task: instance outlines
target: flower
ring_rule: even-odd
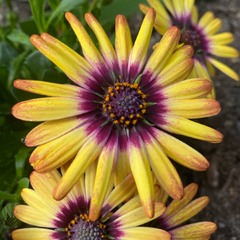
[[[30,163],[36,171],[42,173],[51,171],[58,168],[67,162],[72,161],[68,169],[53,191],[53,195],[56,200],[62,199],[71,189],[88,167],[97,159],[98,164],[93,196],[94,200],[90,210],[90,216],[92,220],[98,217],[110,177],[113,169],[115,173],[115,183],[119,182],[132,172],[142,202],[146,213],[151,218],[154,214],[154,199],[153,174],[159,182],[173,198],[181,198],[183,193],[182,182],[176,170],[167,156],[185,166],[198,171],[202,171],[208,168],[209,164],[205,157],[186,144],[169,135],[166,131],[210,142],[221,142],[222,134],[208,126],[195,122],[190,119],[212,116],[221,111],[218,101],[206,98],[212,88],[210,81],[201,78],[185,80],[192,70],[193,63],[192,56],[192,48],[188,46],[177,48],[180,34],[176,26],[167,31],[158,46],[146,62],[147,52],[156,12],[150,8],[144,19],[134,44],[132,42],[129,26],[124,16],[120,15],[116,16],[116,31],[115,50],[106,34],[96,19],[89,13],[85,15],[86,21],[95,34],[99,42],[100,52],[96,48],[90,37],[82,25],[72,13],[66,13],[66,17],[75,32],[82,47],[84,58],[56,39],[46,33],[31,36],[31,41],[38,49],[52,61],[73,81],[76,85],[66,85],[33,80],[15,80],[14,86],[20,89],[47,96],[18,103],[13,107],[12,112],[15,117],[28,121],[44,121],[26,136],[25,142],[27,146],[37,146],[30,156]]]
[[[167,206],[164,212],[162,215],[148,224],[152,227],[155,227],[161,229],[163,229],[171,234],[171,240],[178,240],[182,239],[186,240],[197,239],[210,239],[211,234],[215,232],[217,227],[215,223],[207,221],[204,221],[195,223],[191,223],[183,225],[183,223],[187,221],[193,217],[206,207],[210,199],[206,196],[200,197],[194,200],[192,200],[196,194],[198,187],[196,183],[192,183],[184,188],[184,197],[180,200],[172,200]],[[166,192],[160,190],[158,196],[158,200],[166,203],[168,199]]]
[[[214,14],[210,11],[207,11],[202,17],[198,18],[198,9],[194,4],[194,0],[181,0],[177,1],[167,0],[163,0],[163,4],[160,0],[147,0],[151,7],[155,8],[157,14],[155,24],[155,29],[162,35],[172,26],[177,26],[181,31],[181,35],[180,42],[191,45],[194,50],[194,69],[192,73],[192,77],[205,77],[208,79],[215,74],[213,66],[217,68],[233,79],[239,80],[238,74],[226,65],[216,59],[217,57],[234,58],[239,56],[237,49],[227,45],[234,41],[233,35],[229,32],[224,32],[218,33],[222,26],[222,22],[219,18],[215,18]],[[141,3],[139,6],[142,12],[145,13],[148,11],[149,7]]]
[[[21,196],[28,205],[19,205],[15,207],[14,213],[17,218],[26,223],[33,226],[12,231],[13,240],[33,240],[40,239],[59,240],[94,239],[98,240],[105,239],[125,240],[152,239],[163,239],[170,240],[170,235],[166,231],[154,228],[139,226],[151,220],[145,215],[138,196],[134,194],[136,190],[132,176],[128,176],[122,183],[118,184],[115,188],[111,189],[113,180],[108,187],[109,191],[104,201],[100,217],[94,221],[89,220],[89,205],[90,205],[94,179],[96,172],[96,164],[93,164],[81,178],[66,197],[60,201],[55,201],[52,197],[52,189],[60,178],[60,173],[56,170],[49,173],[45,173],[41,174],[34,171],[29,178],[33,189],[26,188],[22,190]],[[155,218],[161,215],[165,208],[164,204],[158,202],[155,206]]]

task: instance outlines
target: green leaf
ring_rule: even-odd
[[[17,56],[17,52],[13,46],[9,43],[4,41],[5,42],[0,42],[0,65],[3,66],[4,66],[8,67],[13,58],[15,58]]]
[[[62,0],[56,9],[53,11],[48,20],[47,24],[48,28],[52,22],[57,18],[62,17],[62,16],[64,12],[73,10],[73,9],[78,7],[86,2],[88,0],[70,0],[72,1],[66,0]],[[32,0],[34,1],[36,0]]]
[[[29,53],[29,50],[26,50],[15,58],[13,60],[10,65],[9,73],[8,78],[7,89],[10,89],[12,86],[13,80],[17,77],[15,76],[20,75],[19,72],[21,69],[23,63],[26,57]]]
[[[48,0],[48,4],[49,4],[52,10],[52,11],[56,8],[58,8],[56,7],[60,4],[60,0]]]
[[[18,194],[14,193],[14,194],[9,193],[6,191],[1,191],[0,189],[0,199],[6,200],[9,201],[16,202],[19,197],[18,198]]]
[[[18,185],[17,190],[16,192],[20,194],[22,190],[22,189],[30,187],[29,186],[29,179],[26,177],[23,178],[18,181]]]
[[[137,12],[140,12],[138,5],[140,3],[146,3],[146,0],[130,0],[132,1],[126,0],[113,0],[112,3],[106,6],[102,9],[102,13],[100,18],[101,22],[114,22],[115,18],[117,14],[122,14],[128,16],[130,16]]]
[[[18,179],[22,177],[23,177],[23,173],[25,168],[25,163],[26,165],[27,160],[29,157],[31,150],[31,148],[28,148],[24,146],[20,148],[15,156],[15,162],[16,172],[16,176]]]
[[[45,15],[44,8],[45,10],[45,0],[29,0],[30,5],[32,14],[38,29],[39,33],[41,33],[47,30],[46,28]]]
[[[28,68],[37,80],[38,79],[43,79],[45,72],[46,71],[52,67],[50,66],[52,66],[50,61],[38,51],[34,51],[27,57],[24,63]]]
[[[10,34],[7,35],[7,37],[11,42],[25,45],[30,48],[33,48],[31,42],[30,44],[29,36],[22,31],[23,30],[17,29],[13,29]]]
[[[15,203],[9,203],[1,210],[0,215],[1,223],[2,221],[3,225],[9,228],[15,228],[19,227],[21,223],[15,218],[13,213],[14,209],[17,204]]]

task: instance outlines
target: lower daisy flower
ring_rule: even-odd
[[[213,66],[217,68],[233,79],[239,80],[238,74],[233,70],[218,60],[217,59],[218,57],[235,58],[239,56],[238,50],[228,45],[234,40],[233,34],[229,32],[219,32],[223,22],[218,18],[216,18],[212,12],[208,11],[200,18],[198,18],[198,12],[197,8],[194,4],[195,0],[180,0],[176,1],[172,0],[147,0],[150,6],[154,8],[157,14],[155,24],[155,28],[160,34],[164,34],[171,26],[177,26],[181,31],[181,35],[180,42],[191,45],[194,50],[194,68],[192,76],[205,77],[209,79],[211,75],[214,76],[214,70]],[[149,7],[143,4],[139,4],[140,8],[145,14],[148,11]]]
[[[189,220],[197,214],[204,208],[206,207],[209,201],[208,197],[205,196],[192,200],[196,194],[198,188],[197,184],[193,183],[184,188],[184,197],[180,200],[173,200],[167,205],[166,209],[162,215],[149,224],[149,226],[154,227],[168,231],[171,235],[171,240],[181,240],[179,239],[190,240],[194,239],[205,240],[210,239],[211,235],[215,232],[217,227],[215,223],[208,221],[204,221],[195,223],[183,224]],[[157,199],[165,203],[168,201],[168,196],[166,192],[160,191]]]
[[[97,159],[98,164],[93,196],[94,200],[90,208],[90,220],[98,218],[111,174],[114,169],[116,184],[132,172],[146,214],[151,218],[154,214],[154,197],[153,174],[171,197],[181,199],[183,192],[183,188],[181,180],[176,170],[168,157],[189,168],[199,171],[207,170],[209,164],[205,157],[186,144],[167,133],[179,134],[214,143],[221,142],[223,134],[211,128],[189,119],[194,119],[216,115],[221,110],[218,102],[212,99],[205,99],[212,88],[211,81],[202,78],[186,79],[192,70],[193,62],[191,58],[194,50],[189,46],[178,47],[180,33],[177,27],[173,27],[167,31],[158,46],[153,52],[147,62],[147,53],[155,17],[155,11],[151,8],[144,18],[136,39],[133,45],[128,24],[124,16],[120,15],[116,16],[116,36],[114,49],[107,35],[93,15],[88,13],[85,17],[88,24],[95,34],[99,42],[100,51],[97,49],[83,26],[73,14],[67,12],[66,17],[75,32],[82,47],[84,58],[56,39],[46,33],[31,36],[31,41],[37,48],[61,69],[76,85],[59,84],[33,80],[15,80],[14,86],[20,89],[47,96],[18,103],[13,108],[12,112],[15,117],[28,121],[44,121],[26,136],[25,142],[27,146],[37,147],[30,156],[30,163],[37,172],[44,173],[58,168],[67,162],[71,162],[70,166],[53,191],[53,195],[56,200],[62,199],[71,189],[88,167]]]
[[[23,189],[21,195],[27,205],[20,205],[16,206],[14,213],[17,218],[26,223],[31,225],[31,227],[14,230],[12,233],[13,240],[82,240],[86,239],[100,240],[104,239],[127,240],[151,239],[156,240],[161,239],[170,240],[170,234],[163,230],[154,228],[139,226],[151,221],[145,215],[138,196],[134,194],[136,190],[132,176],[128,176],[125,180],[114,188],[109,183],[108,191],[102,207],[100,217],[92,222],[89,218],[89,209],[93,188],[93,184],[96,172],[96,164],[93,164],[87,171],[64,199],[60,201],[55,201],[52,197],[51,191],[60,178],[59,172],[55,171],[43,174],[33,172],[30,177],[30,181],[33,189]],[[154,218],[158,217],[165,211],[165,206],[158,201],[155,205],[155,214]]]

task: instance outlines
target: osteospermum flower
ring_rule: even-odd
[[[182,239],[186,240],[199,239],[205,240],[210,239],[211,235],[215,232],[217,227],[215,223],[209,221],[205,221],[193,223],[183,224],[189,220],[197,214],[208,205],[209,199],[207,196],[200,197],[192,200],[196,194],[198,188],[197,184],[193,183],[184,188],[184,197],[180,200],[173,200],[167,205],[166,209],[162,215],[149,224],[150,226],[165,230],[171,234],[171,240],[178,240]],[[158,195],[158,199],[164,203],[168,202],[168,196],[165,192],[160,190]]]
[[[132,176],[128,176],[124,181],[112,189],[110,183],[108,190],[101,212],[100,217],[94,221],[89,220],[89,210],[96,168],[96,163],[94,166],[90,167],[66,197],[60,201],[55,201],[52,197],[52,189],[60,178],[60,174],[56,171],[43,174],[33,172],[30,177],[30,181],[33,189],[23,189],[21,195],[27,205],[19,205],[15,208],[14,213],[17,218],[26,223],[31,225],[31,227],[24,228],[13,231],[12,236],[14,240],[47,240],[77,240],[92,239],[96,240],[107,239],[123,240],[156,239],[170,239],[170,234],[163,230],[147,227],[138,227],[150,221],[150,220],[144,213],[138,196],[133,196],[136,190]],[[159,217],[165,209],[164,205],[160,202],[155,204],[155,214],[154,218]]]
[[[54,189],[53,194],[54,198],[58,200],[63,198],[70,190],[90,165],[97,159],[98,166],[94,188],[93,199],[90,209],[90,216],[92,220],[98,217],[111,173],[115,168],[115,183],[119,182],[132,171],[146,215],[153,217],[154,202],[153,173],[166,191],[174,198],[182,198],[183,188],[179,175],[167,156],[185,166],[195,170],[202,171],[208,168],[208,161],[199,153],[187,145],[168,134],[167,131],[211,142],[219,142],[223,139],[221,133],[211,128],[188,119],[205,117],[217,114],[220,110],[219,102],[205,98],[213,88],[209,81],[201,78],[185,80],[192,70],[193,63],[192,57],[192,48],[188,46],[177,48],[180,36],[179,30],[175,27],[166,32],[160,43],[146,62],[147,52],[156,12],[150,8],[144,19],[133,45],[129,27],[124,16],[120,15],[116,17],[116,29],[115,50],[106,34],[96,19],[90,14],[85,14],[86,21],[95,34],[99,42],[100,52],[96,48],[90,37],[82,25],[72,13],[66,13],[66,17],[75,32],[82,47],[84,58],[65,45],[46,33],[31,36],[31,41],[37,48],[67,74],[76,85],[67,85],[30,80],[15,80],[14,86],[20,89],[48,96],[41,98],[20,102],[13,107],[13,115],[20,119],[28,121],[45,121],[30,132],[26,137],[25,142],[27,146],[38,146],[30,156],[30,163],[36,171],[43,173],[54,170],[69,161],[73,160],[67,171]]]
[[[147,0],[151,7],[155,8],[157,14],[155,24],[155,28],[160,34],[164,34],[171,26],[177,26],[181,31],[180,43],[189,44],[194,48],[194,69],[192,76],[206,77],[209,79],[209,75],[214,77],[214,70],[213,66],[217,68],[233,79],[239,80],[238,74],[226,65],[216,59],[219,57],[234,58],[239,56],[238,50],[228,45],[234,40],[233,35],[229,32],[219,32],[223,23],[219,18],[215,18],[214,14],[210,11],[207,11],[204,15],[199,18],[197,8],[194,4],[195,0],[163,0],[162,2],[159,0]],[[140,9],[145,13],[148,11],[149,7],[143,4],[140,4]]]

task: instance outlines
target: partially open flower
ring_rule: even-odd
[[[189,220],[197,214],[204,208],[205,208],[209,201],[208,197],[204,196],[192,200],[196,194],[198,188],[197,184],[193,183],[184,188],[184,197],[180,200],[173,200],[167,205],[166,209],[162,215],[149,224],[150,226],[154,227],[168,231],[171,235],[171,240],[190,240],[197,239],[206,240],[210,239],[211,235],[216,231],[216,224],[212,222],[208,221],[202,221],[202,222],[183,224]],[[163,202],[167,202],[168,198],[167,194],[161,191],[158,199]]]
[[[121,240],[144,240],[148,239],[159,240],[170,240],[170,234],[163,230],[154,228],[140,226],[152,220],[145,215],[138,195],[133,196],[136,190],[132,176],[128,176],[125,180],[112,189],[112,184],[109,184],[107,194],[102,207],[99,218],[93,221],[89,219],[89,210],[96,171],[96,164],[93,164],[81,178],[66,197],[60,201],[55,201],[52,197],[52,190],[59,180],[61,176],[57,171],[41,174],[34,171],[29,178],[33,189],[23,189],[22,196],[27,205],[18,205],[15,209],[14,213],[17,218],[31,226],[26,228],[18,229],[12,232],[13,240],[85,240],[93,239],[96,240],[110,239]],[[155,214],[154,218],[159,217],[165,209],[164,204],[156,202],[155,207]]]
[[[13,86],[23,90],[47,96],[18,103],[14,106],[12,111],[14,116],[20,119],[28,121],[44,121],[26,136],[25,142],[27,146],[37,146],[30,157],[30,163],[37,172],[44,173],[58,168],[67,162],[72,161],[70,166],[53,191],[54,198],[60,200],[65,196],[93,162],[98,161],[96,179],[92,196],[95,200],[91,206],[90,216],[92,220],[98,217],[111,174],[114,169],[116,183],[123,180],[131,171],[146,213],[151,218],[154,214],[154,192],[152,172],[165,190],[174,198],[181,198],[183,193],[182,183],[176,170],[168,157],[193,170],[202,171],[206,170],[209,164],[205,157],[189,146],[166,132],[179,134],[206,141],[216,143],[222,141],[222,134],[211,128],[191,120],[197,118],[208,117],[216,114],[221,110],[218,101],[206,98],[212,88],[211,81],[202,78],[186,79],[192,70],[193,64],[191,57],[193,53],[191,46],[178,47],[180,33],[177,27],[173,27],[167,31],[158,46],[146,62],[147,52],[156,12],[151,8],[147,13],[140,28],[137,38],[133,45],[128,24],[124,16],[120,15],[116,17],[116,31],[115,50],[104,31],[96,19],[90,14],[85,14],[86,21],[95,34],[99,42],[100,52],[95,46],[90,37],[82,25],[72,13],[66,13],[66,17],[75,32],[82,47],[84,58],[56,39],[46,33],[31,36],[31,41],[37,48],[67,74],[76,85],[66,85],[33,80],[16,80]]]
[[[162,36],[171,26],[178,26],[181,32],[180,42],[182,43],[191,45],[194,50],[194,69],[191,76],[205,77],[210,79],[210,76],[214,76],[215,72],[213,66],[217,68],[233,79],[239,80],[238,74],[226,65],[216,59],[219,57],[230,58],[235,58],[239,56],[238,50],[228,45],[234,40],[233,35],[229,32],[219,32],[223,22],[218,18],[216,18],[212,12],[208,11],[201,17],[198,16],[198,9],[194,4],[195,0],[180,0],[176,1],[170,0],[147,0],[150,6],[156,10],[155,28]],[[148,11],[149,7],[143,4],[140,4],[141,11],[145,13]]]

